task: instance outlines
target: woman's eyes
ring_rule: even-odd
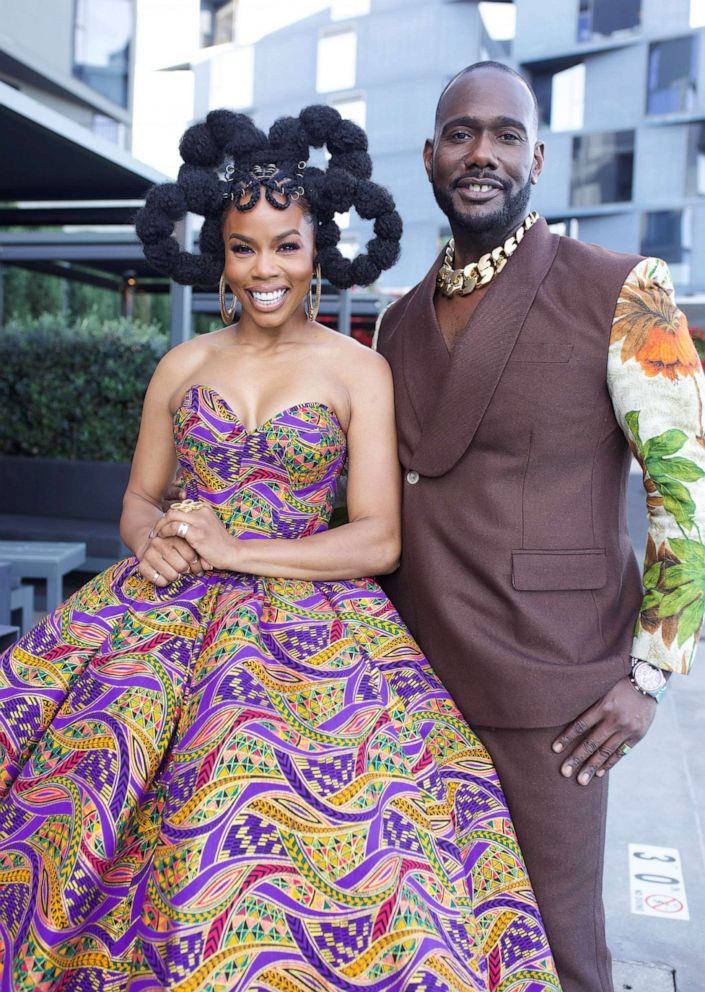
[[[252,253],[253,249],[249,246],[244,244],[235,244],[231,246],[231,250],[234,254],[244,256]],[[287,253],[301,249],[301,245],[295,242],[284,242],[277,247],[277,251]]]

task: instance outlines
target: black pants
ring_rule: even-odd
[[[564,992],[613,992],[610,954],[606,944],[602,884],[607,801],[607,774],[584,787],[560,775],[560,766],[567,756],[553,753],[550,745],[563,728],[503,729],[472,726],[495,762],[541,912]]]

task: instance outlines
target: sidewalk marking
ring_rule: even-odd
[[[629,870],[631,909],[633,913],[655,917],[685,920],[690,920],[680,857],[678,849],[649,845],[629,844]]]

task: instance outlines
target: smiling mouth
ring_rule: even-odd
[[[472,192],[488,193],[489,192],[495,191],[499,188],[494,185],[479,183],[467,183],[460,188],[466,189]]]
[[[289,290],[285,288],[268,291],[261,291],[250,289],[248,291],[258,310],[273,310],[278,307],[288,292]]]

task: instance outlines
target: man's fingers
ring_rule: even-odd
[[[589,734],[579,743],[574,746],[570,754],[561,766],[561,773],[566,777],[573,776],[576,770],[591,760],[598,760],[601,764],[600,750],[606,743],[610,736],[608,731],[599,726],[591,729]]]
[[[554,753],[560,753],[566,750],[569,745],[583,737],[593,725],[593,722],[589,719],[591,711],[588,710],[565,729],[561,735],[553,742],[552,746]]]
[[[588,785],[595,775],[601,777],[600,772],[613,757],[616,763],[620,755],[616,753],[623,742],[623,733],[614,733],[608,739],[601,743],[589,759],[584,762],[577,775],[577,780],[580,785]]]
[[[615,765],[632,750],[632,742],[621,739],[612,753],[603,764],[595,773],[597,777],[601,777]]]

